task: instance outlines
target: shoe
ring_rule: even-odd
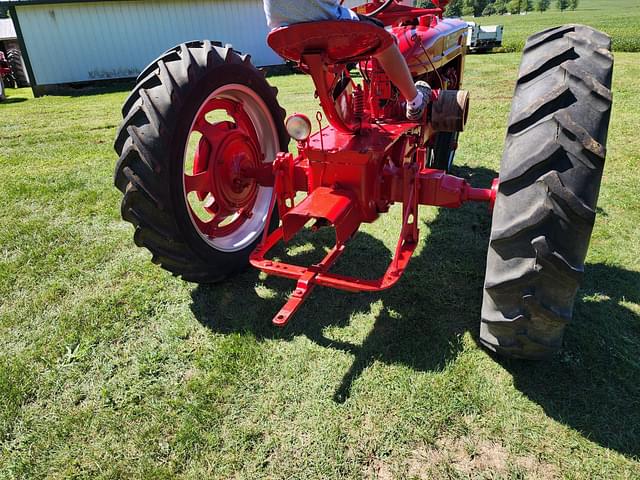
[[[423,81],[419,81],[415,84],[417,90],[422,94],[423,98],[422,104],[416,107],[412,107],[408,101],[407,103],[406,112],[406,116],[408,120],[413,121],[419,121],[423,119],[426,112],[426,108],[430,100],[432,90],[428,83]]]

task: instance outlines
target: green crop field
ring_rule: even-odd
[[[526,38],[530,35],[547,28],[568,23],[576,23],[588,25],[608,33],[613,38],[613,47],[614,51],[640,52],[640,0],[580,0],[578,10],[561,12],[554,8],[556,2],[552,2],[552,8],[545,13],[531,12],[526,15],[496,16],[476,18],[464,17],[468,20],[473,20],[483,25],[501,24],[505,26],[504,37],[504,48],[508,51],[518,51],[523,48]]]
[[[149,253],[134,246],[131,227],[120,219],[120,194],[111,184],[116,157],[111,147],[127,92],[96,90],[75,95],[34,99],[28,90],[12,90],[0,108],[0,478],[184,479],[433,479],[640,478],[640,186],[637,176],[640,166],[640,54],[617,53],[614,83],[614,112],[596,226],[587,263],[586,274],[562,353],[552,361],[536,363],[500,360],[487,354],[477,343],[490,215],[485,206],[473,205],[451,211],[423,208],[420,223],[422,241],[407,273],[395,289],[378,295],[351,294],[318,288],[288,328],[276,331],[269,323],[293,288],[293,283],[248,272],[220,286],[196,286],[181,282],[150,263]],[[462,137],[455,173],[485,187],[497,173],[519,54],[509,53],[468,57],[466,83],[473,100],[469,127]],[[388,261],[401,224],[398,205],[389,215],[363,229],[340,265],[342,272],[380,272]],[[308,78],[292,75],[271,78],[287,111],[316,112]],[[288,252],[294,261],[307,263],[328,245],[330,235],[321,235],[313,244],[309,233],[294,243]]]

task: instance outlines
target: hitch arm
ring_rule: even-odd
[[[326,273],[340,257],[344,251],[346,245],[342,244],[334,247],[324,259],[320,263],[308,268],[301,276],[297,282],[296,288],[287,302],[273,319],[273,324],[278,327],[283,327],[287,325],[292,317],[299,309],[311,294],[316,285],[316,280],[319,274]]]

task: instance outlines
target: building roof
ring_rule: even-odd
[[[0,5],[4,4],[13,5],[36,5],[49,4],[72,3],[85,3],[100,2],[127,1],[131,0],[0,0]]]
[[[0,19],[0,40],[13,40],[17,38],[16,32],[11,19]]]

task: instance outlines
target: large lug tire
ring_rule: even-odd
[[[17,87],[21,88],[30,86],[30,83],[20,51],[16,49],[9,49],[7,52],[7,60],[10,65],[12,70],[12,74],[15,80]]]
[[[115,185],[123,194],[122,217],[135,226],[134,240],[138,246],[147,248],[153,255],[153,261],[174,274],[188,281],[207,283],[220,281],[246,268],[250,254],[259,242],[267,220],[272,190],[237,176],[242,168],[272,162],[278,151],[287,151],[289,139],[284,128],[284,110],[278,106],[276,89],[269,86],[262,73],[254,68],[249,58],[219,43],[204,41],[183,44],[168,51],[143,72],[122,110],[124,120],[117,134],[115,149],[120,156],[115,173]],[[274,213],[271,228],[278,223]]]
[[[14,89],[18,87],[13,76],[11,72],[9,74],[2,78],[4,85],[5,90],[8,88]]]
[[[611,88],[613,63],[610,37],[586,26],[569,25],[547,30],[528,38],[515,91],[500,174],[501,181],[495,206],[485,282],[480,339],[484,346],[504,356],[528,359],[547,359],[560,349],[566,324],[572,319],[575,298],[584,270],[584,264],[596,215],[596,207],[605,160],[607,136],[612,104]]]
[[[443,170],[448,173],[450,173],[452,169],[455,157],[459,135],[459,132],[440,132],[436,134],[435,143],[429,152],[429,168]]]
[[[4,101],[6,98],[5,91],[4,82],[2,77],[0,77],[0,102]]]

